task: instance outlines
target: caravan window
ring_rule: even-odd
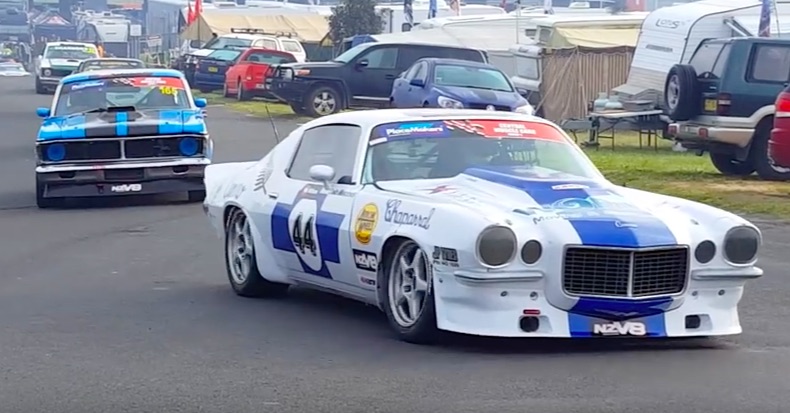
[[[783,83],[787,82],[790,74],[790,47],[779,45],[758,45],[752,56],[752,64],[750,80],[769,82]]]
[[[714,67],[721,52],[725,45],[725,43],[717,43],[707,42],[700,45],[691,59],[690,63],[694,68],[698,75],[705,73],[714,73]]]
[[[517,76],[528,79],[535,80],[540,80],[539,65],[538,59],[531,57],[525,57],[516,55],[515,59]]]

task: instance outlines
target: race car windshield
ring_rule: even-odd
[[[132,106],[138,111],[154,109],[186,109],[191,107],[183,82],[180,78],[170,77],[135,76],[98,79],[91,79],[67,84],[62,87],[57,99],[55,116],[67,116],[97,109]]]
[[[498,70],[471,66],[457,65],[446,65],[442,64],[435,67],[434,76],[436,86],[445,86],[484,89],[497,91],[512,92],[513,88],[504,74]]]
[[[45,59],[72,59],[83,60],[97,57],[97,53],[94,49],[87,47],[51,47],[46,50]]]
[[[364,169],[363,182],[400,180],[452,178],[472,168],[480,168],[530,179],[602,179],[601,175],[587,157],[554,126],[533,122],[494,120],[455,120],[441,121],[394,123],[380,125],[373,129]]]

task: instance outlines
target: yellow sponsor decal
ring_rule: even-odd
[[[377,206],[373,203],[365,204],[358,214],[354,226],[356,239],[361,244],[366,245],[370,243],[372,236],[377,224],[379,213]]]
[[[171,86],[160,86],[159,89],[160,93],[164,95],[175,95],[177,91],[177,89]]]

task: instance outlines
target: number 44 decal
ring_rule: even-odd
[[[314,216],[312,215],[308,217],[302,226],[303,217],[300,213],[296,219],[293,229],[292,238],[296,249],[303,255],[308,251],[314,256],[316,256],[316,250]]]

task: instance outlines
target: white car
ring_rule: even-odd
[[[207,193],[203,208],[225,243],[227,273],[232,287],[241,296],[279,296],[292,284],[326,290],[381,307],[400,339],[417,343],[431,342],[439,330],[486,336],[515,337],[691,337],[741,334],[738,307],[746,282],[764,274],[756,265],[762,235],[754,225],[739,216],[699,203],[614,185],[607,181],[564,131],[547,120],[516,113],[435,109],[391,109],[337,114],[313,120],[292,132],[260,161],[208,165],[205,174]]]
[[[49,91],[54,91],[61,79],[73,73],[79,66],[82,61],[89,59],[100,58],[99,53],[96,45],[88,43],[72,42],[51,42],[46,44],[43,54],[36,59],[35,70],[35,89],[37,94],[43,94]]]

